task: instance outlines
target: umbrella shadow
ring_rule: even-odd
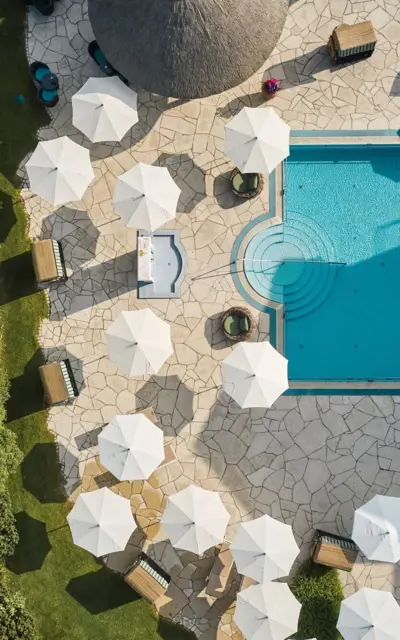
[[[206,196],[205,171],[195,163],[195,162],[187,153],[177,154],[172,154],[162,153],[158,158],[154,165],[163,167],[167,167],[173,179],[181,190],[181,192],[176,211],[190,213]]]
[[[341,65],[332,65],[326,45],[320,45],[311,51],[278,64],[272,65],[263,73],[262,82],[272,77],[276,77],[279,80],[281,89],[288,89],[300,85],[308,84],[316,80],[316,74],[322,71],[330,69],[332,72],[343,68],[353,63],[349,62]],[[256,108],[265,105],[266,101],[261,92],[261,82],[260,84],[260,91],[252,94],[248,94],[234,98],[230,101],[217,109],[217,114],[226,121],[238,113],[245,107],[249,107]],[[273,99],[270,105],[273,106]]]
[[[14,208],[18,203],[19,200],[2,189],[0,191],[0,243],[4,243],[6,240],[11,230],[14,226],[16,222],[16,217]]]
[[[79,451],[84,451],[92,448],[93,447],[97,446],[98,442],[98,437],[103,429],[105,425],[102,425],[90,431],[84,433],[75,437],[75,442],[76,446]]]
[[[37,286],[33,266],[31,251],[27,251],[7,259],[1,262],[0,273],[0,305],[2,305],[33,294],[37,291]]]
[[[230,179],[231,171],[228,171],[221,174],[215,178],[213,186],[213,194],[220,207],[223,209],[229,209],[248,202],[246,199],[237,197],[233,191]]]
[[[57,443],[57,448],[59,463],[60,461],[61,472],[62,492],[70,495],[80,483],[79,468],[79,458],[70,450],[65,446],[63,444]]]
[[[67,593],[91,614],[96,615],[115,609],[138,600],[141,597],[127,585],[121,576],[104,567],[99,570],[95,571],[71,579],[66,588]]]
[[[141,408],[152,406],[163,427],[171,427],[178,434],[185,425],[189,424],[193,420],[195,413],[197,400],[195,392],[184,383],[180,379],[177,375],[165,376],[160,376],[154,375],[136,392],[136,396],[143,406]]]
[[[218,116],[224,120],[228,120],[239,113],[244,107],[256,108],[265,105],[265,99],[261,92],[261,85],[260,87],[260,91],[252,94],[246,94],[242,96],[233,98],[233,99],[217,108],[216,112]]]
[[[83,263],[93,260],[96,256],[96,252],[97,242],[100,235],[100,231],[95,225],[87,211],[74,209],[66,206],[62,206],[41,221],[40,239],[51,239],[60,241],[66,266],[74,271],[79,269]]]
[[[175,99],[158,96],[149,93],[141,88],[131,86],[131,88],[137,92],[138,98],[138,113],[139,121],[130,131],[120,143],[114,143],[114,148],[109,155],[115,155],[139,143],[146,138],[147,135],[153,131],[158,120],[164,113],[190,102],[190,100],[182,99]]]
[[[223,331],[222,324],[222,317],[225,311],[222,311],[207,318],[205,324],[205,336],[210,346],[214,349],[218,350],[225,349],[233,344],[227,339]]]
[[[47,442],[45,443],[37,443],[32,448],[25,456],[21,464],[22,483],[25,490],[35,497],[41,504],[58,503],[65,503],[66,497],[63,486],[63,475],[62,466],[60,459],[62,453],[55,442]]]
[[[59,320],[67,316],[73,316],[73,319],[89,322],[93,305],[119,297],[136,289],[137,285],[137,250],[128,253],[98,264],[89,265],[78,269],[70,276],[68,283],[70,290],[63,298],[63,308],[51,308],[50,320]],[[58,303],[62,302],[57,297]]]
[[[120,484],[121,481],[114,476],[111,472],[107,471],[99,475],[94,478],[94,480],[98,488],[110,488],[118,484]]]
[[[236,599],[239,586],[239,579],[234,568],[229,578],[229,582],[223,595],[216,599],[203,615],[213,625],[199,637],[208,640],[215,640],[228,638],[229,635],[221,634],[221,621],[227,611],[232,612],[232,607]],[[201,567],[201,560],[195,560],[194,563],[197,567],[191,577],[191,581],[195,583],[195,588],[194,593],[191,599],[191,604],[193,601],[193,596],[199,598],[199,604],[205,587],[207,583],[207,576],[216,558],[209,558],[210,562]],[[171,599],[166,601],[159,609],[159,614],[165,618],[170,618],[174,617],[176,606],[171,594]],[[166,626],[166,632],[170,631]],[[168,598],[168,590],[166,595]]]
[[[43,351],[38,349],[24,367],[23,373],[16,377],[10,380],[9,397],[6,404],[7,421],[10,422],[36,413],[45,409],[44,394],[42,384],[39,375],[39,367],[45,363],[45,359]]]
[[[300,85],[308,84],[316,80],[316,74],[322,71],[329,70],[333,72],[353,64],[351,61],[340,65],[333,65],[330,58],[327,46],[323,44],[308,52],[302,55],[272,66],[267,69],[263,75],[263,81],[275,76],[280,82],[281,89],[285,89]]]
[[[9,570],[18,575],[41,569],[42,566],[48,554],[52,548],[48,536],[45,522],[36,519],[32,517],[25,511],[21,511],[15,514],[16,525],[19,537],[19,542],[12,557],[6,559],[6,565]]]
[[[391,87],[389,95],[393,97],[399,97],[400,95],[400,72],[398,72],[394,78],[393,80],[392,87]]]

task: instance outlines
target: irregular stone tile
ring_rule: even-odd
[[[307,455],[311,454],[321,448],[325,444],[327,439],[330,435],[329,431],[324,426],[320,420],[315,420],[308,424],[295,439],[295,443],[300,447],[303,452]]]
[[[308,460],[306,469],[304,475],[304,481],[308,489],[311,493],[315,493],[317,491],[322,487],[325,486],[330,476],[330,472],[325,462],[318,460]]]
[[[304,422],[308,422],[310,421],[319,419],[319,412],[317,408],[316,397],[310,396],[302,396],[299,400],[299,408],[301,417]]]

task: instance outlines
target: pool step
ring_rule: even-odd
[[[331,265],[335,260],[335,254],[332,242],[320,225],[307,217],[288,213],[286,217],[287,221],[283,224],[274,225],[266,229],[251,240],[245,254],[245,273],[250,284],[259,294],[272,301],[284,304],[286,317],[294,319],[305,315],[320,305],[331,291],[338,266]],[[269,265],[268,260],[273,260]]]

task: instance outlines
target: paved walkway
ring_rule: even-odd
[[[345,534],[350,532],[355,508],[377,493],[400,496],[400,397],[284,397],[270,410],[241,410],[220,391],[220,362],[231,349],[221,334],[219,316],[228,306],[243,302],[235,290],[228,268],[233,241],[247,222],[268,208],[268,181],[261,197],[250,202],[235,201],[226,178],[231,167],[223,152],[224,124],[245,105],[262,106],[260,83],[263,71],[233,90],[214,97],[189,102],[160,98],[139,89],[139,122],[119,145],[91,144],[71,125],[71,97],[89,77],[100,73],[87,54],[87,45],[93,38],[84,2],[60,0],[52,17],[46,18],[30,9],[28,43],[30,58],[47,62],[61,79],[61,98],[50,127],[39,132],[43,140],[65,135],[90,148],[96,176],[82,201],[54,210],[35,196],[25,202],[31,215],[31,237],[62,239],[66,262],[71,276],[66,284],[50,289],[50,318],[42,326],[40,338],[48,359],[69,356],[82,393],[71,406],[51,409],[50,426],[57,436],[69,494],[79,489],[87,458],[96,455],[98,429],[116,413],[153,406],[167,439],[176,449],[180,462],[164,469],[158,488],[167,496],[194,482],[209,489],[218,490],[232,516],[229,537],[238,522],[266,513],[292,524],[305,556],[315,526]],[[400,90],[396,80],[400,67],[400,11],[397,0],[354,2],[346,0],[300,0],[292,4],[281,41],[263,70],[283,81],[284,89],[272,104],[295,129],[396,129],[400,127]],[[112,209],[111,199],[116,177],[139,161],[167,166],[182,191],[176,223],[189,260],[180,300],[137,300],[134,231],[127,231]],[[138,309],[148,306],[171,324],[175,353],[158,375],[148,379],[129,379],[107,360],[104,331],[122,309]],[[175,553],[167,542],[158,542],[152,551],[169,569],[177,563],[172,604],[167,612],[196,630],[198,636],[219,624],[232,636],[229,611],[224,617],[197,596],[204,586],[205,569],[200,560]],[[377,50],[369,60],[344,68],[330,69],[325,44],[335,24],[371,18],[379,34]],[[353,574],[343,576],[348,593],[361,584],[391,590],[400,601],[399,566],[367,563],[361,556]],[[268,316],[256,314],[258,327],[253,340],[266,340],[269,330]],[[109,559],[122,571],[128,558]]]

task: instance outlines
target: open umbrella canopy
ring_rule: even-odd
[[[120,141],[131,127],[138,122],[137,105],[137,94],[129,88],[116,76],[100,78],[89,78],[80,90],[72,96],[73,117],[72,121],[74,126],[85,134],[92,142],[113,141]]]
[[[131,415],[117,415],[104,429],[100,434],[98,439],[100,459],[101,464],[105,467],[117,478],[121,481],[146,480],[165,458],[163,438],[163,432],[144,415],[139,413]]]
[[[352,537],[354,541],[369,560],[373,560],[396,563],[400,560],[400,498],[388,496],[383,496],[377,495],[360,508],[356,510],[354,518]]]
[[[117,178],[113,203],[116,210],[121,216],[126,226],[141,229],[148,231],[153,231],[175,217],[180,191],[166,167],[160,167],[139,163],[131,169]]]
[[[123,370],[127,375],[132,376],[152,374],[156,373],[173,353],[170,325],[158,317],[149,308],[135,311],[122,311],[106,332],[109,358]]]
[[[277,521],[267,514],[254,520],[240,523],[230,548],[239,573],[252,578],[261,584],[288,575],[295,559],[300,551],[296,543],[291,526]]]
[[[400,608],[390,592],[367,588],[363,588],[342,601],[340,611],[337,628],[345,640],[398,640],[400,632]]]
[[[272,347],[268,341],[258,343],[239,343],[222,363],[223,381],[223,388],[237,403],[242,408],[268,408],[279,398],[282,393],[288,389],[288,379],[287,375],[288,361]]]
[[[172,545],[178,548],[200,554],[223,541],[230,515],[224,506],[218,493],[203,489],[195,485],[190,485],[189,487],[168,498],[167,505],[163,515],[162,522],[165,531],[171,541]]]
[[[94,172],[90,160],[89,151],[71,140],[67,136],[39,143],[26,165],[31,191],[56,207],[72,201],[80,200],[94,177]]]
[[[271,173],[289,154],[289,145],[290,127],[278,115],[272,107],[261,108],[253,108],[245,107],[225,126],[225,152],[237,166],[242,173]]]
[[[67,517],[74,543],[92,553],[97,557],[124,550],[126,545],[136,526],[131,509],[130,501],[114,493],[107,488],[97,490],[79,495],[73,508]]]
[[[283,640],[294,634],[297,630],[301,606],[286,584],[270,582],[266,584],[253,585],[237,593],[237,602],[234,617],[234,621],[247,640]]]

